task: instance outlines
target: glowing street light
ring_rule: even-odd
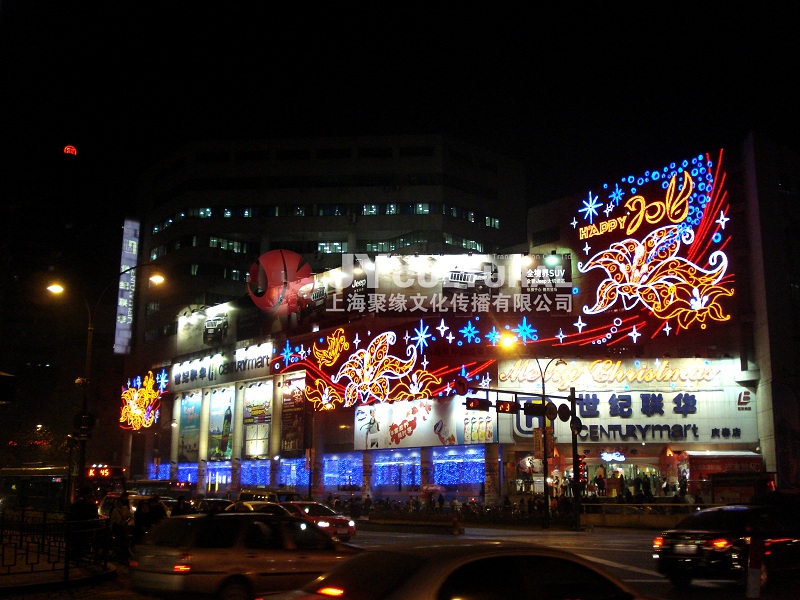
[[[83,387],[81,412],[75,418],[74,424],[76,429],[75,438],[80,442],[77,479],[78,485],[82,484],[86,462],[86,443],[90,436],[92,425],[92,416],[88,411],[89,386],[91,382],[92,352],[93,345],[94,319],[102,299],[110,287],[119,282],[119,276],[145,266],[152,266],[152,263],[144,263],[121,270],[119,274],[103,288],[94,305],[90,304],[87,298],[83,297],[87,312],[87,332],[86,353],[84,371],[84,376],[76,379],[75,383]],[[47,287],[48,291],[54,294],[61,294],[66,291],[65,287],[58,282],[54,282]],[[159,285],[165,281],[164,276],[156,272],[149,278],[152,283]]]

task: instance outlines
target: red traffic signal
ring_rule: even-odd
[[[465,403],[467,410],[489,411],[492,405],[490,400],[481,398],[473,397],[467,397]]]
[[[516,401],[512,400],[497,400],[496,407],[497,413],[505,413],[510,414],[519,412],[519,405]]]
[[[588,471],[587,466],[585,462],[585,455],[581,454],[577,456],[578,460],[578,481],[582,483],[586,482],[588,478]]]

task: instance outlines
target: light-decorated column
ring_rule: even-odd
[[[362,455],[363,478],[362,479],[362,502],[369,495],[372,499],[372,494],[371,490],[372,484],[373,460],[372,453],[368,451],[364,451]]]
[[[244,427],[243,423],[244,413],[244,397],[245,385],[239,385],[235,387],[231,447],[231,471],[230,498],[237,498],[241,489],[241,479],[242,451],[244,439]]]
[[[198,479],[196,488],[196,492],[201,494],[205,497],[207,495],[208,481],[208,445],[210,414],[210,408],[211,392],[208,390],[203,390],[201,398],[198,450]]]
[[[484,495],[484,501],[486,505],[496,505],[500,504],[500,461],[499,444],[494,443],[485,445],[485,472]]]
[[[170,452],[170,480],[175,481],[179,481],[179,473],[178,468],[179,460],[180,428],[181,424],[180,420],[181,410],[181,395],[176,393],[173,401],[172,418],[172,430]]]

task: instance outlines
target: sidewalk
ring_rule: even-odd
[[[64,574],[63,565],[53,570],[20,572],[6,575],[0,575],[0,599],[12,594],[44,592],[57,589],[61,590],[107,579],[114,579],[117,575],[117,566],[109,561],[105,568],[101,565],[92,565],[77,567],[70,569],[68,582],[64,580]]]

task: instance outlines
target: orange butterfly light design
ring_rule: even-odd
[[[733,296],[734,290],[720,284],[728,269],[728,257],[721,251],[712,252],[708,257],[708,270],[677,254],[683,244],[692,244],[695,233],[677,223],[652,230],[642,241],[632,238],[625,239],[596,254],[585,263],[579,263],[578,268],[583,274],[593,269],[604,269],[607,275],[597,288],[595,306],[582,308],[585,314],[600,314],[621,300],[626,311],[641,304],[661,320],[676,318],[680,326],[687,328],[697,322],[704,330],[707,320],[728,321],[731,315],[725,314],[719,302],[721,298]]]
[[[155,385],[155,380],[152,372],[148,372],[140,388],[131,387],[126,389],[122,392],[123,404],[119,421],[128,425],[135,430],[152,426],[155,421],[157,413],[157,402],[160,397],[160,391]]]

